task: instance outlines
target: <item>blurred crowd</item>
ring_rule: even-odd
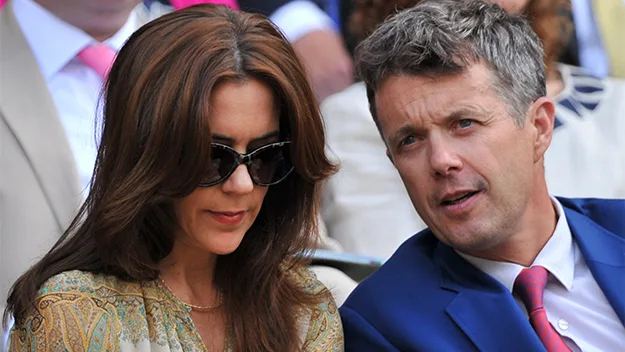
[[[7,0],[0,13],[0,311],[4,310],[7,293],[14,281],[55,243],[88,193],[98,149],[99,118],[102,114],[101,90],[116,54],[130,35],[144,24],[166,13],[202,2],[222,3],[243,11],[260,13],[269,17],[293,46],[305,68],[325,123],[327,155],[341,167],[323,186],[321,202],[321,223],[319,248],[338,253],[353,254],[385,260],[407,239],[427,226],[414,210],[412,202],[386,151],[386,147],[371,116],[365,86],[354,73],[352,59],[353,49],[388,17],[421,1],[417,0],[239,0],[235,1],[99,0]],[[625,198],[625,4],[625,0],[497,0],[508,11],[524,14],[543,43],[547,73],[547,93],[557,106],[553,140],[545,158],[546,177],[550,192],[555,196]],[[340,305],[357,283],[352,279],[335,274],[326,281]]]

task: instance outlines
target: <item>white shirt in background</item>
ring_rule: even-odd
[[[99,143],[99,133],[96,134],[96,122],[100,123],[102,108],[98,106],[103,80],[94,70],[75,57],[85,46],[99,43],[83,31],[63,21],[32,0],[15,0],[13,6],[17,21],[34,55],[51,94],[75,159],[82,187],[86,190],[91,178],[97,153],[97,143]],[[115,35],[103,43],[117,52],[138,27],[136,15],[133,11],[125,24]]]

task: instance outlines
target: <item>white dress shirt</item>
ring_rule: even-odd
[[[531,266],[543,266],[551,273],[544,294],[544,307],[551,324],[563,338],[572,351],[597,352],[623,351],[625,344],[625,329],[600,288],[594,279],[577,245],[573,239],[562,205],[553,197],[552,202],[559,218],[554,233],[538,255]],[[500,282],[512,292],[515,280],[524,267],[518,264],[488,260],[457,252],[472,264]],[[522,310],[528,315],[522,300],[515,296],[517,302]]]
[[[91,178],[97,153],[97,144],[100,135],[96,133],[96,122],[101,122],[100,118],[102,109],[98,106],[103,80],[99,75],[75,56],[86,46],[99,43],[83,31],[63,21],[32,0],[15,0],[13,6],[17,21],[38,63],[53,99],[74,156],[79,174],[81,185],[86,189]],[[137,28],[137,15],[133,12],[123,27],[112,37],[103,43],[117,52],[124,43]]]

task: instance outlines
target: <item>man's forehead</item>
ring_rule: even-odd
[[[409,113],[415,113],[414,109],[424,108],[430,112],[434,112],[442,114],[459,104],[476,105],[487,95],[492,92],[489,82],[477,79],[464,79],[460,77],[446,77],[436,78],[416,76],[395,76],[387,78],[375,93],[375,102],[378,116],[382,117],[386,114]]]
[[[460,72],[455,73],[441,74],[424,74],[394,73],[389,75],[379,82],[375,90],[375,95],[379,96],[381,91],[388,91],[403,92],[407,88],[419,91],[428,91],[440,87],[451,88],[463,86],[470,86],[474,88],[486,88],[491,86],[494,82],[494,76],[492,70],[486,65],[482,63],[477,63],[469,66]]]

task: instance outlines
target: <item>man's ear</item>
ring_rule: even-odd
[[[552,140],[555,117],[555,106],[549,97],[541,97],[533,103],[530,111],[531,115],[528,122],[532,124],[536,131],[534,143],[534,161],[537,162],[542,159]]]

